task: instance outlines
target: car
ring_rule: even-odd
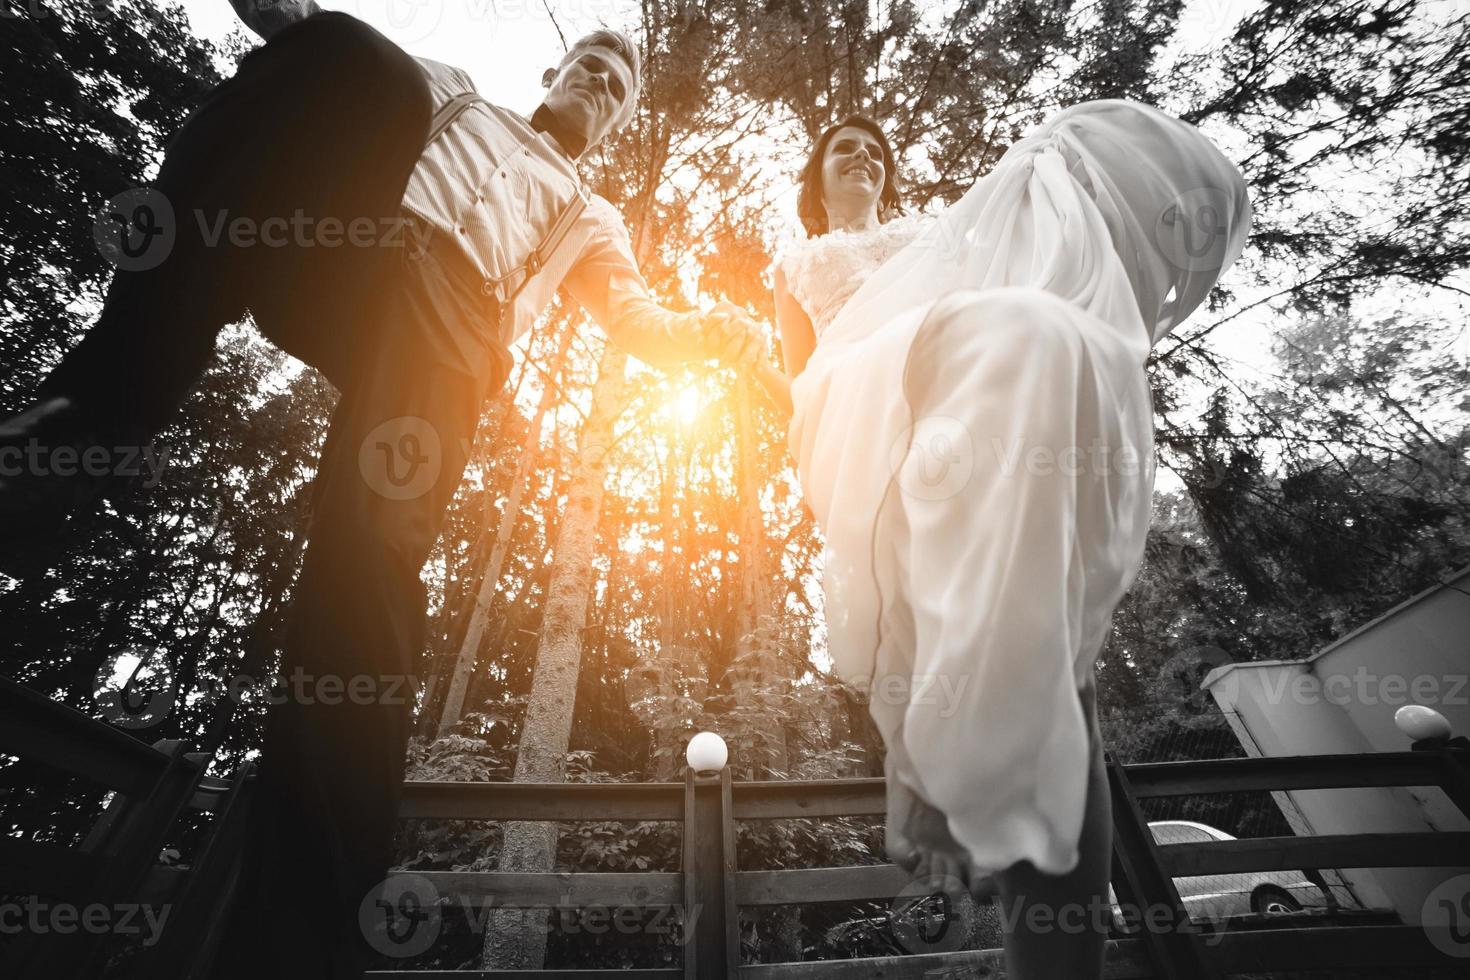
[[[1312,881],[1301,871],[1266,871],[1178,877],[1174,881],[1185,909],[1194,921],[1215,920],[1246,914],[1269,916],[1294,914],[1309,908],[1323,909],[1336,904],[1322,887]],[[1233,836],[1218,829],[1198,822],[1182,820],[1151,821],[1149,827],[1157,844],[1167,845],[1236,840]],[[1115,916],[1122,915],[1115,895],[1111,893]]]

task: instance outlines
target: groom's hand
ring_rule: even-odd
[[[710,356],[717,358],[722,366],[735,368],[743,373],[753,372],[765,353],[765,338],[759,324],[741,307],[729,302],[721,302],[703,314],[703,325],[706,349]]]

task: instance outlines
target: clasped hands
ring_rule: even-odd
[[[730,302],[721,302],[704,312],[700,317],[701,347],[710,357],[718,359],[721,366],[734,368],[744,375],[753,375],[765,360],[766,348],[765,336],[760,324],[744,309]]]

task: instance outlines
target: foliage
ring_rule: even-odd
[[[1211,0],[1127,0],[1091,5],[1014,0],[871,4],[845,0],[764,0],[759,5],[643,0],[634,29],[645,50],[645,101],[629,130],[587,163],[588,180],[626,213],[648,282],[672,308],[728,299],[770,317],[769,255],[793,224],[791,184],[813,136],[853,110],[879,118],[898,149],[909,209],[935,209],[960,196],[1037,119],[1079,99],[1126,96],[1173,108],[1213,135],[1248,174],[1257,222],[1243,261],[1205,309],[1152,355],[1161,481],[1145,563],[1098,662],[1104,730],[1113,750],[1128,761],[1226,756],[1241,750],[1198,683],[1219,660],[1300,658],[1451,571],[1466,555],[1467,364],[1462,303],[1467,258],[1466,15],[1431,0],[1266,0],[1227,24]],[[592,571],[565,778],[590,782],[671,777],[690,731],[723,732],[739,778],[830,778],[881,774],[881,746],[862,706],[827,673],[820,591],[821,539],[800,496],[781,421],[727,373],[694,367],[664,375],[635,368],[613,436]],[[162,479],[85,516],[21,578],[0,578],[6,673],[89,712],[98,672],[123,648],[142,650],[177,687],[179,707],[138,737],[198,740],[226,702],[207,681],[269,674],[310,520],[310,486],[334,391],[240,325],[222,335],[216,361],[160,444],[168,453]],[[91,240],[91,217],[106,199],[147,179],[166,139],[242,44],[218,49],[194,37],[180,8],[130,0],[6,21],[0,44],[0,167],[14,193],[0,217],[0,410],[17,410],[96,310],[108,273]],[[577,451],[602,346],[579,312],[560,304],[525,343],[509,391],[487,405],[471,462],[424,577],[431,612],[410,778],[478,782],[511,778]],[[860,820],[755,823],[740,830],[742,867],[808,867],[881,861],[880,833]],[[536,449],[459,726],[435,739],[444,682],[458,652],[527,435]],[[675,870],[680,853],[676,827],[594,822],[560,828],[559,870]],[[97,800],[7,762],[1,804],[7,824],[62,841],[86,826]],[[494,868],[501,829],[466,821],[408,824],[399,845],[404,868],[440,870]],[[798,953],[818,958],[885,949],[883,909],[804,911]],[[646,931],[637,943],[566,933],[552,945],[561,961],[604,966],[676,962],[676,939]],[[1239,833],[1269,833],[1280,817],[1266,798],[1184,801],[1175,812]],[[226,770],[259,744],[264,704],[248,696],[227,732],[218,767]],[[479,950],[460,923],[428,967],[472,964]],[[1248,365],[1234,344],[1248,328],[1272,340]],[[537,432],[532,408],[551,385],[554,405]],[[575,331],[565,363],[553,365],[561,328]],[[791,926],[749,922],[754,934]]]

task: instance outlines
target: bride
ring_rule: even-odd
[[[1153,483],[1152,404],[1144,364],[1150,348],[1196,308],[1243,248],[1251,211],[1240,171],[1191,125],[1141,104],[1108,99],[1066,109],[1009,149],[993,171],[938,214],[902,214],[892,151],[879,126],[854,116],[822,134],[801,177],[798,211],[809,236],[776,259],[774,289],[786,371],[756,370],[774,400],[792,412],[789,437],[806,496],[827,538],[824,577],[830,655],[842,680],[865,689],[888,752],[888,856],[917,876],[953,876],[1004,903],[1008,975],[1018,980],[1099,977],[1108,922],[1111,821],[1096,714],[1093,663],[1142,557]]]

